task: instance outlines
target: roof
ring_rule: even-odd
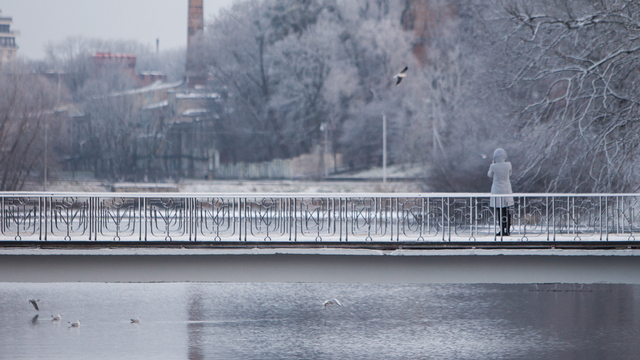
[[[201,108],[193,108],[195,109],[190,109],[183,111],[181,115],[184,116],[189,117],[193,117],[206,114],[208,111],[207,109]]]
[[[182,80],[174,82],[164,82],[159,80],[147,86],[139,88],[127,90],[119,92],[113,93],[112,96],[129,95],[139,94],[144,93],[165,90],[176,88],[182,86],[183,82]]]
[[[165,101],[155,102],[157,103],[152,103],[148,105],[143,108],[145,110],[150,110],[159,109],[168,106],[168,100],[163,100]]]
[[[185,92],[179,92],[181,93],[176,93],[176,98],[179,99],[216,99],[221,97],[218,93],[212,93],[192,92],[183,93]]]

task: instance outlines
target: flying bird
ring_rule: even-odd
[[[39,311],[39,309],[37,303],[40,300],[38,299],[28,299],[29,303],[31,303],[36,310]]]
[[[69,322],[68,322],[70,325],[70,327],[80,327],[80,322],[78,319],[77,321],[73,323]]]
[[[406,67],[392,78],[397,79],[396,84],[396,86],[398,86],[402,80],[402,79],[406,77],[406,73],[408,69],[408,66],[404,66]]]
[[[39,314],[36,314],[31,320],[32,325],[36,325],[38,321]]]
[[[61,320],[61,316],[59,313],[57,316],[51,315],[52,319],[52,321],[59,321]]]
[[[328,300],[323,303],[324,308],[326,309],[327,306],[331,305],[335,305],[342,306],[338,300],[334,298],[335,299]]]
[[[140,323],[140,317],[138,316],[137,318],[133,319],[131,319],[131,323]]]

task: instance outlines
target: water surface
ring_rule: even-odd
[[[640,285],[418,285],[269,283],[265,284],[213,283],[155,283],[151,284],[93,283],[69,283],[35,284],[0,283],[0,359],[11,359],[363,359],[637,359],[640,349]],[[343,306],[322,307],[323,301],[337,297]],[[40,299],[38,312],[27,301],[31,298]],[[80,328],[70,328],[68,322],[81,321]],[[62,315],[62,322],[51,321],[51,315]],[[132,324],[130,319],[140,316],[140,324]]]

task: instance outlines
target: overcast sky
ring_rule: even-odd
[[[71,36],[81,36],[89,38],[137,40],[155,48],[156,37],[160,39],[160,51],[181,47],[186,47],[188,0],[0,0],[0,9],[3,17],[13,17],[12,30],[18,30],[20,34],[16,41],[19,47],[18,56],[34,59],[44,58],[44,45],[50,41],[57,42]],[[204,0],[204,13],[206,21],[216,14],[220,8],[229,7],[236,0]]]

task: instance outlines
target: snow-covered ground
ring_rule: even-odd
[[[85,181],[53,181],[48,183],[46,190],[54,192],[112,192],[115,188],[119,191],[135,191],[146,192],[157,191],[161,192],[174,191],[189,193],[207,192],[238,193],[277,193],[281,192],[306,193],[349,193],[380,192],[388,193],[401,192],[424,192],[423,184],[417,181],[392,181],[385,183],[379,180],[367,181],[352,181],[344,180],[326,181],[260,180],[253,181],[245,180],[183,180],[177,183],[122,183],[112,184],[105,182],[83,180]],[[23,190],[28,191],[40,191],[44,190],[42,183],[27,183]]]
[[[426,184],[418,179],[424,178],[428,170],[418,165],[402,164],[387,166],[387,182],[383,183],[383,170],[380,166],[364,170],[332,175],[325,181],[301,180],[182,180],[178,182],[138,183],[126,182],[114,183],[96,180],[91,172],[61,173],[59,177],[66,180],[48,181],[46,191],[59,192],[180,192],[188,193],[209,192],[236,193],[366,193],[371,192],[376,193],[421,192],[428,191]],[[45,190],[42,182],[27,182],[22,191],[41,191]]]

